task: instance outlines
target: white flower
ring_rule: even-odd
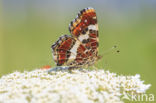
[[[140,75],[136,74],[135,76],[121,76],[114,73],[110,73],[109,71],[99,70],[95,71],[95,70],[90,71],[88,70],[73,70],[70,72],[62,70],[60,71],[51,71],[48,74],[47,70],[36,69],[38,70],[30,71],[31,72],[26,71],[22,73],[18,72],[14,72],[14,73],[3,76],[0,79],[0,103],[61,103],[114,103],[121,103],[123,102],[121,98],[121,96],[128,92],[129,93],[133,92],[137,94],[141,93],[145,93],[148,88],[149,90],[150,84],[146,85],[140,80]]]

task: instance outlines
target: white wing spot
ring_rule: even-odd
[[[89,31],[90,29],[94,30],[98,30],[97,25],[89,25],[88,27]]]
[[[88,39],[89,37],[88,33],[89,34],[88,30],[85,35],[81,35],[77,38],[82,42],[84,39]]]
[[[75,59],[77,54],[77,50],[80,44],[79,40],[78,42],[77,40],[76,42],[70,51],[71,53],[70,58],[69,56],[69,60],[74,59]]]
[[[96,19],[96,17],[93,17],[93,19]]]

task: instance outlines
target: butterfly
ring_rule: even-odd
[[[96,13],[94,8],[89,7],[80,11],[77,16],[69,25],[69,30],[71,34],[72,35],[64,35],[60,37],[59,38],[51,47],[52,49],[53,58],[57,66],[67,66],[73,68],[78,68],[82,67],[87,66],[87,67],[93,65],[100,57],[98,54],[99,39],[98,36],[98,29],[97,18]]]

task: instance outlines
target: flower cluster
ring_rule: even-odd
[[[121,76],[114,73],[110,73],[109,71],[99,70],[91,70],[93,71],[85,70],[72,70],[71,72],[65,71],[52,71],[48,74],[47,70],[36,69],[36,70],[28,72],[28,71],[22,72],[24,73],[16,72],[0,77],[0,103],[123,103],[123,100],[121,98],[124,94],[125,93],[129,93],[133,92],[138,93],[145,93],[148,88],[149,90],[150,84],[146,85],[140,80],[140,76],[138,74],[134,76]]]

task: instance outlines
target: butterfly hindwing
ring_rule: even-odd
[[[51,48],[52,48],[53,56],[54,60],[57,64],[57,66],[59,66],[64,65],[70,56],[71,54],[70,50],[74,45],[76,41],[72,36],[66,35],[64,35],[60,37],[58,41],[54,44],[53,44]]]

